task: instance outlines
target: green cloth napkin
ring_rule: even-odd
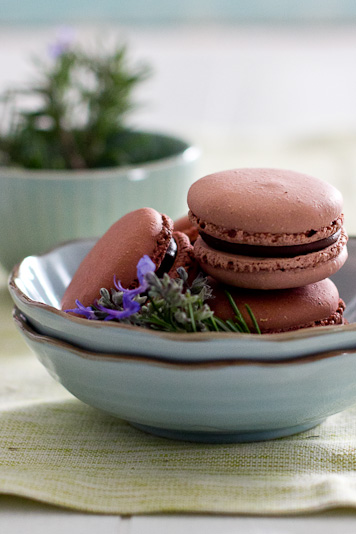
[[[295,436],[272,441],[246,444],[208,445],[170,441],[144,434],[122,421],[93,409],[76,400],[51,378],[29,350],[12,323],[10,298],[4,288],[0,294],[0,493],[16,495],[83,511],[113,514],[131,514],[169,512],[269,514],[283,514],[319,510],[339,506],[356,506],[356,407],[331,417],[319,427]]]

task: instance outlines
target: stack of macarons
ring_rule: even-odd
[[[137,264],[145,254],[155,263],[157,275],[167,273],[172,277],[177,277],[177,267],[184,267],[192,278],[200,268],[208,277],[214,296],[208,303],[217,316],[224,320],[232,319],[235,314],[226,294],[227,289],[252,330],[253,325],[245,304],[250,307],[262,333],[282,332],[311,326],[343,324],[344,304],[335,285],[329,278],[343,265],[347,258],[347,236],[343,226],[342,196],[333,186],[318,179],[295,172],[271,169],[236,169],[217,173],[201,178],[192,185],[188,194],[189,215],[174,223],[169,217],[151,208],[142,208],[129,213],[114,223],[98,241],[80,265],[64,294],[61,305],[63,310],[75,309],[77,299],[84,306],[91,306],[100,296],[101,288],[112,288],[115,277],[127,289],[138,287]]]
[[[347,236],[343,226],[342,199],[340,192],[328,183],[307,175],[291,171],[263,169],[238,169],[219,172],[203,177],[192,185],[188,193],[189,221],[200,232],[194,243],[194,254],[202,270],[211,277],[215,297],[209,304],[216,314],[225,320],[232,317],[234,313],[227,300],[224,290],[226,285],[243,314],[245,302],[250,306],[262,331],[267,333],[293,330],[310,326],[343,324],[344,303],[339,297],[338,291],[329,277],[340,269],[347,259]]]

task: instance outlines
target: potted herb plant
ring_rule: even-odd
[[[0,263],[8,270],[26,255],[40,253],[64,240],[101,235],[116,220],[129,211],[145,206],[150,206],[177,219],[186,212],[186,193],[194,178],[194,167],[200,153],[186,141],[168,135],[133,130],[127,126],[127,117],[134,107],[133,90],[150,75],[147,66],[130,64],[125,46],[120,46],[108,53],[90,53],[63,38],[51,47],[51,60],[47,62],[36,62],[37,79],[23,89],[8,90],[1,97],[3,117],[0,126],[0,217],[2,229],[0,233]],[[30,105],[24,106],[29,99]]]

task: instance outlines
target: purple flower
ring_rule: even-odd
[[[81,304],[79,300],[76,300],[75,302],[78,308],[74,309],[69,309],[64,311],[68,313],[70,312],[81,315],[84,315],[87,319],[92,320],[98,319],[96,318],[95,311],[91,308],[93,307],[86,307],[82,304]]]
[[[49,55],[54,59],[56,59],[63,54],[68,51],[73,43],[75,36],[75,32],[73,28],[66,26],[61,28],[60,29],[55,42],[49,45]]]
[[[152,260],[150,259],[148,255],[144,255],[139,261],[137,265],[137,277],[140,285],[136,288],[129,290],[122,287],[121,282],[116,280],[116,277],[114,277],[114,284],[116,288],[124,293],[124,303],[126,294],[127,295],[132,297],[146,291],[148,285],[145,278],[145,275],[150,272],[154,272],[156,267]]]
[[[139,261],[137,267],[137,275],[139,282],[141,286],[145,285],[145,291],[147,288],[147,283],[145,279],[145,275],[150,272],[154,272],[156,268],[155,264],[153,262],[149,257],[148,255],[144,255]]]
[[[83,315],[88,319],[92,320],[99,319],[96,312],[99,311],[106,314],[104,320],[121,320],[127,318],[136,313],[140,310],[140,304],[134,300],[134,297],[145,291],[148,286],[145,277],[146,274],[155,270],[155,265],[149,257],[150,256],[144,255],[139,261],[137,265],[137,277],[139,281],[139,287],[130,290],[123,288],[120,281],[117,281],[114,275],[114,284],[116,288],[123,293],[123,310],[117,310],[105,307],[99,304],[96,300],[93,307],[86,307],[81,304],[79,300],[75,301],[78,308],[64,311]]]
[[[107,308],[96,303],[96,308],[107,315],[104,319],[105,321],[114,320],[121,320],[129,317],[140,310],[140,306],[138,302],[127,298],[125,303],[125,294],[123,300],[123,306],[125,308],[121,311]]]

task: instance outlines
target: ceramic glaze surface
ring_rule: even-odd
[[[79,399],[88,404],[137,425],[144,430],[168,437],[198,441],[215,442],[247,441],[273,438],[295,433],[316,425],[330,415],[340,411],[356,402],[356,350],[348,353],[326,354],[294,361],[257,363],[251,362],[175,363],[122,354],[108,355],[79,350],[74,346],[36,333],[16,311],[15,322],[28,344],[37,354],[39,359],[54,378]]]

